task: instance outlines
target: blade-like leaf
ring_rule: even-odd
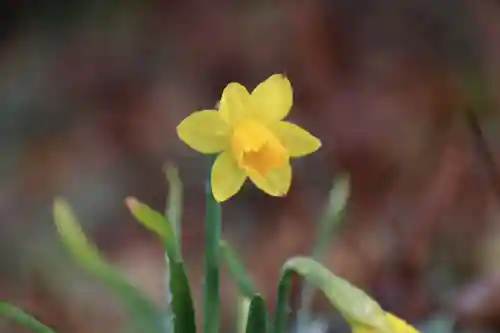
[[[183,192],[182,183],[177,169],[172,165],[166,165],[164,168],[165,175],[167,179],[168,185],[168,196],[165,216],[171,223],[178,240],[180,240],[181,230],[180,226],[182,213],[182,204]]]
[[[322,259],[326,250],[332,244],[332,237],[343,219],[350,191],[350,186],[348,174],[342,174],[334,178],[332,190],[330,192],[328,203],[325,211],[319,222],[317,233],[312,254],[312,259],[322,262]],[[315,287],[305,282],[301,295],[301,306],[298,312],[297,325],[300,330],[308,324],[310,320],[310,311],[315,291]]]
[[[205,236],[204,263],[203,309],[203,333],[218,333],[220,324],[220,295],[219,290],[220,286],[219,267],[219,248],[221,229],[221,206],[215,199],[212,192],[210,178],[208,178],[206,188]]]
[[[181,247],[181,230],[182,202],[182,183],[177,170],[173,165],[168,164],[164,166],[164,171],[168,185],[168,193],[165,212],[165,223],[171,222],[174,233],[176,237],[179,250]],[[173,331],[174,329],[174,320],[175,320],[172,308],[173,296],[171,290],[171,266],[168,253],[165,253],[165,288],[166,310],[165,308],[166,316],[166,325],[168,330]]]
[[[134,287],[112,267],[107,264],[101,257],[96,247],[88,241],[72,211],[69,206],[64,200],[58,199],[54,205],[54,214],[56,227],[63,243],[72,255],[75,261],[86,269],[92,275],[100,279],[116,293],[120,297],[126,308],[131,314],[133,318],[138,330],[150,332],[162,332],[163,326],[160,312],[151,301],[144,296],[139,290]]]
[[[247,324],[249,311],[250,303],[250,299],[246,297],[242,296],[241,296],[239,297],[238,298],[238,304],[237,321],[236,332],[239,333],[245,333]]]
[[[126,204],[132,214],[143,226],[159,236],[162,241],[166,251],[169,256],[176,260],[180,260],[181,256],[178,243],[171,223],[165,221],[165,217],[145,204],[132,197],[128,197],[126,200]]]
[[[268,330],[268,324],[267,311],[264,299],[260,295],[256,294],[252,298],[250,302],[249,310],[248,319],[246,327],[246,333],[266,333]]]
[[[195,316],[188,280],[178,243],[172,225],[163,215],[144,204],[133,198],[127,198],[126,203],[133,216],[147,228],[155,233],[162,240],[164,248],[169,259],[170,275],[170,289],[172,293],[172,308],[174,315],[174,328],[176,333],[196,333]]]
[[[257,292],[244,267],[234,250],[230,246],[226,241],[221,241],[219,246],[220,252],[221,261],[225,263],[231,275],[235,280],[239,290],[241,294],[248,298],[252,298]]]
[[[47,326],[43,324],[33,317],[25,312],[21,309],[8,303],[0,301],[0,314],[5,316],[11,320],[31,330],[36,333],[57,333]]]
[[[320,219],[313,251],[313,255],[314,259],[320,258],[324,252],[331,244],[330,240],[332,235],[339,225],[343,218],[350,192],[350,186],[348,174],[341,174],[334,179],[333,186],[330,192],[328,203],[325,211],[321,219]]]
[[[296,257],[287,261],[283,267],[278,289],[273,331],[276,333],[283,333],[286,325],[288,301],[290,291],[292,275],[296,273],[303,277],[306,281],[320,289],[339,312],[349,323],[356,323],[368,327],[376,328],[383,332],[386,330],[386,323],[384,312],[377,303],[373,300],[364,292],[343,279],[335,275],[319,263],[310,258],[302,257]]]

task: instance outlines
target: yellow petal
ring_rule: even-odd
[[[291,157],[300,157],[312,153],[321,147],[321,141],[302,128],[289,122],[282,121],[269,125],[269,128],[278,139],[288,152]]]
[[[352,328],[352,333],[382,333],[386,332],[395,333],[421,333],[417,329],[407,323],[403,320],[392,314],[388,312],[385,313],[386,325],[387,323],[386,329],[377,328],[364,325],[360,323],[352,322],[349,323]]]
[[[292,176],[291,164],[287,162],[284,168],[278,169],[273,169],[268,172],[266,176],[262,176],[262,175],[254,171],[248,171],[248,176],[256,186],[262,190],[270,195],[275,196],[285,196],[288,192],[291,184]]]
[[[392,329],[392,332],[397,333],[419,333],[419,331],[415,328],[403,320],[392,314],[387,312],[386,314],[386,318],[389,324]]]
[[[214,197],[218,202],[224,201],[231,197],[239,191],[244,183],[247,177],[244,171],[238,167],[232,155],[227,150],[217,157],[212,168],[211,175],[211,184]]]
[[[193,149],[206,154],[216,153],[222,151],[228,146],[230,129],[229,125],[221,118],[219,113],[215,110],[202,110],[193,113],[183,120],[177,127],[177,132],[180,139]]]
[[[293,99],[293,93],[291,84],[287,77],[281,74],[274,74],[266,80],[260,83],[252,92],[253,111],[255,118],[267,123],[281,120],[285,118],[292,107]]]
[[[250,103],[251,103],[250,96],[246,88],[242,85],[233,81],[232,83],[229,83],[223,91],[221,99],[219,103],[219,111],[223,119],[230,124],[233,124],[238,121],[245,118],[249,117],[252,111]]]
[[[352,332],[355,333],[378,333],[376,328],[371,327],[360,324],[352,324]]]

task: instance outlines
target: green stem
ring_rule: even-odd
[[[204,272],[205,276],[203,302],[204,300],[203,333],[219,333],[219,310],[220,306],[219,289],[219,262],[218,258],[221,229],[221,209],[219,203],[215,201],[212,192],[209,175],[207,182],[206,191],[205,236],[205,253]]]

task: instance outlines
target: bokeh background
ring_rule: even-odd
[[[61,332],[118,332],[127,319],[114,295],[76,266],[61,247],[53,225],[51,207],[55,196],[65,196],[75,209],[89,235],[110,260],[153,299],[163,301],[163,256],[161,247],[148,232],[141,229],[125,209],[123,199],[130,194],[162,210],[167,192],[162,166],[170,162],[178,166],[185,188],[183,248],[196,295],[200,296],[203,235],[203,183],[207,165],[204,158],[178,141],[174,128],[188,113],[214,105],[227,82],[238,81],[250,88],[274,73],[287,73],[294,87],[294,108],[290,118],[320,137],[324,144],[321,151],[294,164],[295,176],[290,196],[279,199],[267,197],[251,186],[224,206],[224,235],[240,252],[258,287],[271,304],[281,264],[290,256],[310,252],[317,220],[326,202],[333,176],[348,171],[353,185],[345,219],[324,259],[330,269],[370,292],[384,307],[429,332],[438,332],[437,319],[457,321],[455,331],[500,331],[500,178],[497,163],[500,146],[497,112],[500,100],[500,2],[492,0],[284,0],[280,1],[178,0],[109,1],[7,0],[0,1],[0,299],[11,300]],[[223,331],[233,330],[234,286],[225,274],[223,278]],[[328,317],[332,310],[319,296],[314,304],[315,314]],[[19,328],[0,320],[0,332],[22,332]]]

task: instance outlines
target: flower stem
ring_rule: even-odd
[[[221,211],[220,204],[216,202],[213,196],[210,181],[210,174],[207,179],[206,192],[205,232],[204,271],[205,276],[203,300],[204,304],[203,329],[203,333],[219,333],[219,310],[220,306],[219,289],[219,262],[218,258],[221,229]]]

